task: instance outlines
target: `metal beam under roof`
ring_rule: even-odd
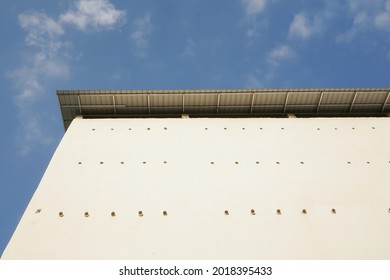
[[[321,116],[325,117],[352,116],[369,116],[390,114],[390,88],[297,88],[295,89],[254,89],[200,90],[57,90],[58,97],[65,129],[67,129],[73,119],[79,115],[90,118],[139,117],[176,117],[187,114],[193,117],[234,117],[279,116],[287,114],[294,114],[300,116]]]

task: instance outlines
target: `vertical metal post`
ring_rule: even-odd
[[[185,111],[185,95],[183,92],[182,97],[182,112],[184,115]]]
[[[355,102],[358,92],[356,91],[355,90],[355,94],[350,107],[349,113],[351,113],[353,109],[353,106]]]
[[[80,95],[76,96],[78,97],[78,103],[81,116],[83,114],[82,109]]]
[[[381,112],[382,113],[384,113],[386,105],[390,97],[390,91],[388,91],[388,93],[383,105]]]
[[[149,116],[151,114],[150,101],[150,94],[147,95],[147,100],[148,112]]]
[[[251,101],[250,113],[251,115],[253,111],[253,107],[254,103],[255,94],[253,91]]]
[[[220,99],[220,94],[218,94],[217,99],[217,108],[216,106],[217,115],[219,113]]]
[[[286,110],[288,102],[290,92],[287,92],[287,93],[284,106],[283,113],[286,113]]]
[[[116,103],[115,98],[115,94],[112,95],[114,110],[114,114],[116,115],[117,114],[116,109]]]
[[[320,98],[318,103],[316,113],[318,113],[320,108],[320,104],[321,104],[323,98],[324,92],[321,92]]]

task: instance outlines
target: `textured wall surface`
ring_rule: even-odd
[[[53,157],[2,258],[7,259],[390,259],[390,118],[266,119],[215,119],[74,119]]]

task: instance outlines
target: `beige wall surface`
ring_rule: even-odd
[[[339,118],[287,119],[277,118],[211,119],[74,119],[55,153],[2,258],[7,259],[390,259],[390,118]]]

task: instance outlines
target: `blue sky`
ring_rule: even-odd
[[[342,1],[276,0],[144,0],[140,1],[94,0],[53,1],[48,0],[14,0],[2,5],[0,12],[0,33],[3,39],[0,45],[0,115],[1,119],[0,158],[0,252],[1,255],[39,182],[64,132],[55,89],[202,89],[308,87],[390,87],[390,0],[346,0]]]

